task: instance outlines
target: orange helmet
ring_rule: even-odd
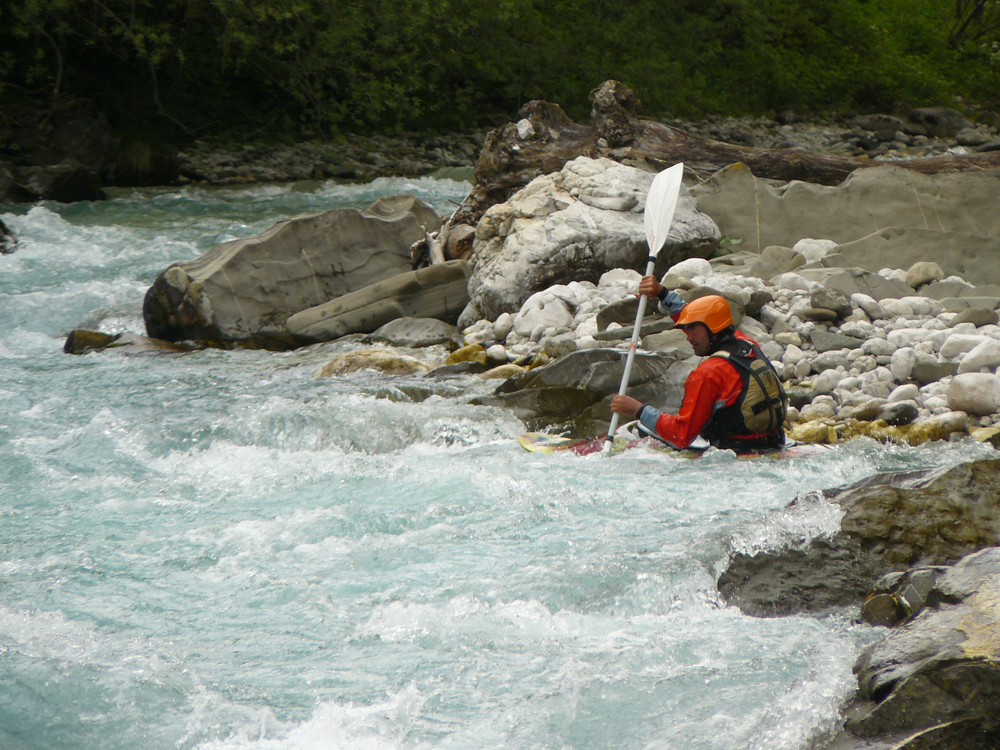
[[[676,322],[679,327],[696,323],[703,323],[713,335],[734,325],[729,304],[721,295],[708,295],[688,302],[682,310]]]

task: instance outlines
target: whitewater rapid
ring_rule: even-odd
[[[327,380],[315,372],[335,354],[359,344],[338,342],[286,353],[203,351],[171,355],[62,354],[65,335],[75,327],[142,333],[141,300],[152,279],[170,263],[195,257],[216,243],[257,233],[294,214],[346,206],[363,207],[380,195],[412,191],[445,215],[469,190],[465,182],[380,179],[367,185],[310,184],[218,189],[192,187],[117,191],[103,204],[0,206],[0,217],[20,238],[16,253],[0,257],[0,506],[0,748],[271,750],[346,748],[809,748],[836,728],[839,706],[854,690],[853,661],[881,632],[855,622],[856,610],[759,620],[724,604],[714,585],[730,551],[797,542],[834,530],[839,513],[816,496],[793,513],[783,509],[796,496],[889,470],[949,465],[985,455],[991,450],[970,442],[909,448],[857,441],[824,454],[785,461],[742,460],[720,451],[692,461],[638,449],[613,458],[525,454],[514,440],[524,426],[509,412],[468,403],[491,386],[466,376],[443,380],[362,372]]]

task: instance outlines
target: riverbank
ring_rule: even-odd
[[[200,139],[183,146],[153,145],[136,138],[126,142],[114,135],[103,115],[85,102],[74,102],[45,124],[49,135],[42,143],[28,122],[6,134],[0,159],[0,201],[34,202],[40,200],[67,202],[102,199],[107,186],[144,186],[194,183],[227,185],[314,180],[368,181],[378,177],[438,175],[470,180],[490,129],[482,128],[448,133],[346,134],[334,140],[312,140],[288,143],[264,139],[234,144],[223,140]],[[991,113],[968,115],[949,109],[931,106],[902,116],[875,114],[849,118],[737,117],[658,121],[696,136],[732,145],[769,150],[795,148],[818,154],[891,160],[972,153],[1000,148],[1000,118]]]
[[[472,180],[471,173],[487,131],[471,130],[440,135],[412,134],[393,136],[375,134],[346,136],[334,142],[311,141],[289,144],[251,143],[235,147],[199,140],[178,152],[179,183],[238,184],[335,179],[349,181],[368,181],[378,177],[438,175]]]
[[[445,176],[463,176],[469,180],[489,129],[484,129],[435,135],[423,134],[346,136],[338,142],[313,141],[290,144],[251,143],[235,147],[203,140],[177,152],[181,182],[192,181],[213,184],[231,184],[324,179],[367,180],[382,176],[414,176],[439,174],[446,169]],[[963,154],[1000,149],[1000,121],[973,123],[954,110],[934,109],[940,113],[949,112],[950,124],[929,132],[919,132],[908,119],[886,115],[868,115],[851,118],[787,121],[766,117],[723,117],[698,120],[667,119],[659,121],[703,138],[761,149],[797,148],[820,154],[868,157],[887,160]]]

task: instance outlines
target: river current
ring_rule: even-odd
[[[855,621],[856,610],[766,619],[749,617],[722,601],[714,585],[730,551],[801,541],[836,529],[839,515],[813,492],[886,471],[950,465],[991,453],[972,441],[909,448],[856,441],[821,455],[787,460],[740,460],[725,451],[690,460],[638,449],[614,457],[528,454],[514,440],[525,427],[509,412],[468,403],[494,386],[469,377],[441,381],[364,372],[326,380],[315,371],[335,354],[358,344],[332,343],[287,353],[203,351],[170,355],[62,354],[66,334],[75,327],[144,333],[140,309],[146,288],[169,263],[194,258],[218,242],[251,235],[295,214],[345,206],[363,208],[379,195],[412,192],[446,215],[470,188],[463,181],[379,179],[367,185],[310,184],[221,189],[193,187],[114,191],[105,203],[0,205],[0,218],[19,236],[18,250],[0,258],[0,744],[4,750],[323,750],[337,748],[812,748],[837,728],[839,707],[855,687],[852,666],[859,652],[883,633]],[[798,494],[804,498],[794,513],[782,510]]]

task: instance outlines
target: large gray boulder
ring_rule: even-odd
[[[983,282],[1000,283],[1000,262],[983,251],[995,246],[1000,233],[1000,212],[996,211],[995,197],[1000,191],[1000,170],[955,172],[927,175],[895,166],[868,167],[854,171],[840,185],[828,186],[795,181],[785,183],[758,178],[742,163],[722,169],[692,191],[699,209],[713,218],[725,236],[741,242],[740,249],[761,254],[769,245],[792,247],[801,239],[818,237],[833,240],[852,264],[874,272],[883,267],[907,268],[917,261],[935,260],[947,274],[964,274]]]
[[[643,223],[644,202],[655,174],[602,158],[579,157],[565,164],[558,172],[539,176],[504,202],[490,207],[478,222],[473,257],[474,266],[469,285],[470,307],[460,320],[460,326],[482,318],[493,320],[504,312],[514,313],[531,294],[557,284],[573,281],[597,281],[604,272],[618,268],[642,269],[649,254]],[[690,256],[707,257],[717,248],[721,236],[713,221],[699,210],[683,188],[671,229],[661,252],[659,274],[674,263]]]
[[[468,302],[468,263],[461,260],[453,260],[393,276],[289,317],[286,324],[289,333],[302,344],[333,340],[352,333],[370,333],[399,318],[434,318],[447,323],[453,323]]]
[[[750,553],[735,551],[725,572],[719,577],[718,588],[727,600],[750,614],[772,616],[845,605],[859,605],[880,575],[918,565],[945,565],[988,546],[1000,545],[1000,459],[984,459],[941,470],[882,474],[847,487],[823,493],[824,502],[833,503],[843,514],[837,531],[801,546]],[[786,512],[794,514],[797,504],[815,502],[814,494],[795,499]]]
[[[411,270],[409,248],[414,242],[440,226],[441,220],[431,209],[411,195],[381,198],[365,210],[339,209],[290,219],[257,236],[218,245],[195,260],[174,264],[159,275],[145,297],[143,315],[149,336],[173,341],[192,340],[215,346],[243,345],[282,349],[299,345],[284,323],[293,315],[389,277]]]

